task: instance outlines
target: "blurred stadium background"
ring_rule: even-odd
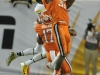
[[[9,67],[7,66],[6,65],[6,59],[9,53],[10,52],[14,51],[17,52],[21,51],[25,49],[35,47],[36,43],[36,35],[33,29],[33,22],[35,21],[37,17],[34,13],[34,9],[37,3],[34,2],[30,8],[28,8],[26,4],[17,4],[14,8],[12,4],[13,3],[8,2],[4,0],[0,0],[0,75],[21,75],[21,70],[20,63],[29,59],[33,57],[31,56],[26,56],[18,58],[14,61],[13,61]],[[72,7],[68,10],[70,10],[69,14],[70,18],[70,25],[76,30],[77,34],[77,36],[76,37],[72,37],[71,51],[68,57],[69,60],[72,66],[73,70],[73,75],[84,75],[84,58],[83,54],[84,50],[83,38],[84,32],[87,26],[88,20],[90,18],[92,19],[94,23],[97,22],[99,26],[99,32],[100,30],[100,0],[76,0]],[[47,63],[46,59],[44,59],[40,61],[31,65],[30,68],[30,74],[33,75],[49,75],[53,72],[47,68],[46,67],[46,63]],[[97,65],[98,69],[98,74],[96,75],[100,75],[100,57],[98,57],[98,61]],[[92,67],[91,63],[90,66],[90,72],[91,74]],[[9,42],[10,40],[10,44]]]

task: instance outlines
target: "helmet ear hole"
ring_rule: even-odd
[[[46,21],[50,18],[46,15],[45,14],[43,19]]]

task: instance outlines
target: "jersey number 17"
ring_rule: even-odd
[[[46,43],[50,42],[54,42],[53,41],[52,29],[45,29],[47,30],[43,30],[44,38]],[[46,33],[47,35],[49,31],[50,33],[50,41],[48,41],[48,39]]]

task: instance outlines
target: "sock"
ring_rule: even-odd
[[[24,55],[20,52],[17,52],[16,55],[18,57]]]
[[[18,57],[20,56],[33,55],[34,53],[34,48],[29,48],[23,51],[19,52],[16,53],[17,58]]]
[[[37,43],[35,48],[29,48],[20,52],[17,52],[16,55],[17,57],[21,56],[32,55],[42,52],[42,46],[44,45],[40,45]]]

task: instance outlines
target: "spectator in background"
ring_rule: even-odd
[[[90,19],[89,18],[90,23],[88,25],[86,30],[85,31],[85,37],[84,35],[85,43],[85,48],[84,52],[85,62],[85,75],[89,75],[89,68],[90,60],[92,60],[92,75],[96,75],[97,69],[96,65],[97,66],[98,52],[100,37],[100,33],[98,31],[98,25],[96,24],[92,24],[92,20]]]

